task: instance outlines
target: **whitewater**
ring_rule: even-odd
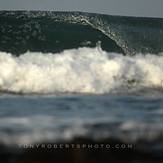
[[[99,47],[94,48],[80,48],[76,49],[66,50],[60,53],[53,54],[51,53],[31,52],[27,52],[19,56],[14,56],[10,53],[0,52],[0,91],[2,92],[19,93],[30,94],[34,93],[38,94],[59,93],[84,93],[101,94],[105,93],[127,91],[131,91],[150,88],[157,89],[163,89],[163,57],[160,52],[160,55],[155,55],[149,54],[145,55],[141,54],[138,54],[134,56],[125,56],[121,54],[115,53],[109,53],[103,50]]]

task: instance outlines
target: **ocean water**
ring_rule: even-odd
[[[113,138],[120,140],[127,143],[134,143],[141,139],[145,142],[161,141],[162,137],[161,136],[163,129],[162,122],[163,124],[162,93],[153,92],[154,96],[135,94],[123,94],[87,95],[76,94],[40,96],[38,95],[27,96],[13,95],[2,95],[0,99],[1,106],[0,119],[0,126],[1,142],[5,143],[9,145],[13,144],[15,145],[19,144],[38,143],[46,140],[51,141],[70,140],[78,136],[86,137],[94,139]],[[157,143],[150,148],[153,150],[159,145]]]
[[[110,16],[106,15],[72,12],[56,12],[0,11],[0,127],[0,143],[8,146],[44,142],[49,142],[68,141],[78,137],[83,137],[95,140],[106,139],[115,139],[122,142],[135,144],[151,152],[160,153],[163,149],[163,19]]]

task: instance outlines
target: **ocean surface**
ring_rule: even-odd
[[[0,144],[13,147],[22,144],[35,144],[33,143],[67,141],[72,140],[76,137],[88,138],[92,140],[113,139],[126,143],[134,144],[134,149],[143,149],[155,154],[163,161],[161,154],[163,150],[163,19],[114,16],[76,12],[25,11],[0,11]]]

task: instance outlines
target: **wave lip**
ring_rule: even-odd
[[[36,93],[40,94],[53,93],[91,93],[95,94],[104,93],[138,90],[142,88],[162,89],[163,73],[163,57],[149,54],[145,56],[140,54],[132,57],[128,56],[124,56],[116,53],[108,53],[104,51],[99,47],[95,48],[83,48],[67,50],[61,53],[54,54],[50,53],[45,54],[43,53],[34,53],[28,52],[22,55],[17,57],[5,52],[0,52],[0,89],[2,92],[25,93]]]

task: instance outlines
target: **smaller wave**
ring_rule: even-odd
[[[161,123],[159,124],[154,123],[150,124],[144,122],[130,121],[125,121],[118,125],[115,123],[113,123],[114,126],[113,129],[107,120],[106,123],[95,122],[86,120],[74,119],[70,122],[66,120],[61,118],[60,123],[58,123],[56,119],[52,116],[44,116],[36,115],[38,116],[22,117],[9,117],[0,119],[0,125],[1,129],[0,134],[1,136],[0,143],[9,145],[16,144],[14,145],[21,144],[29,144],[38,142],[51,141],[57,142],[57,141],[61,140],[65,141],[70,140],[76,137],[83,137],[88,138],[94,140],[98,140],[102,139],[113,138],[125,142],[135,143],[140,140],[145,142],[150,141],[156,141],[162,140],[162,136],[163,131],[163,127]],[[62,126],[62,122],[67,125]],[[115,126],[116,131],[112,131]],[[52,125],[56,123],[58,125]],[[152,146],[153,149],[156,146]]]
[[[66,50],[61,53],[54,54],[48,53],[28,52],[24,54],[17,57],[10,54],[11,53],[0,52],[0,92],[27,93],[36,93],[40,94],[55,93],[91,93],[95,94],[104,93],[108,93],[116,91],[132,90],[134,89],[136,90],[140,88],[163,88],[163,56],[158,56],[150,54],[146,55],[138,54],[134,56],[124,56],[117,53],[109,53],[103,50],[99,47],[94,48],[82,48],[76,49]]]

